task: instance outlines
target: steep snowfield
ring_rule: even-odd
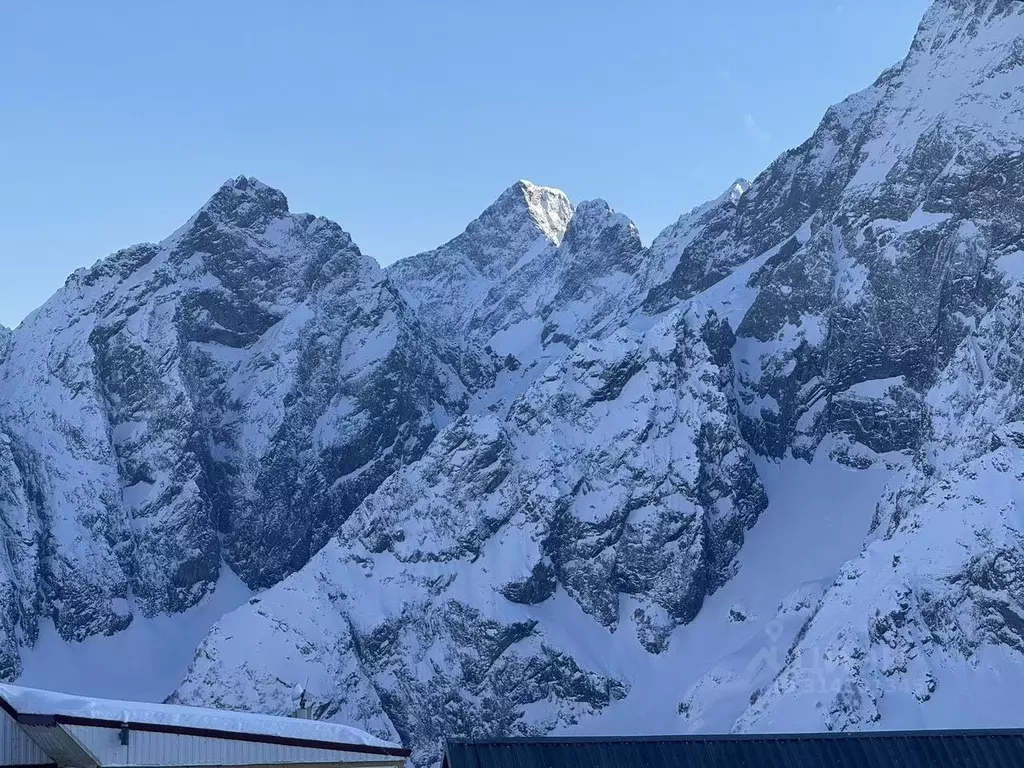
[[[761,459],[757,466],[771,503],[748,534],[737,558],[737,575],[707,599],[695,621],[676,630],[667,653],[655,656],[639,653],[621,655],[632,663],[621,672],[638,694],[615,704],[599,717],[574,730],[584,734],[625,733],[729,732],[752,694],[782,668],[788,648],[822,594],[833,581],[844,563],[858,554],[871,523],[877,498],[895,468],[881,462],[865,471],[834,463],[824,450],[812,463],[790,458],[777,463]]]
[[[887,534],[870,543],[862,555],[847,564],[806,625],[778,676],[763,687],[749,709],[736,722],[737,729],[756,731],[827,727],[834,730],[871,727],[908,728],[927,726],[985,727],[1020,726],[1020,712],[1004,706],[1020,690],[1020,654],[1024,646],[1021,633],[1022,591],[1021,479],[1019,450],[1003,448],[963,467],[924,492],[913,508],[888,521]],[[970,697],[976,706],[963,710],[964,697]]]
[[[17,682],[21,685],[73,694],[147,702],[159,702],[170,696],[179,684],[190,663],[198,644],[221,617],[245,603],[254,594],[228,569],[223,569],[214,591],[196,605],[179,614],[162,614],[151,617],[136,617],[128,628],[113,635],[94,635],[77,642],[64,640],[49,619],[42,620],[38,639],[32,648],[21,653],[22,670]]]

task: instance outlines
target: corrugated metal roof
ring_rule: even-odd
[[[384,759],[369,762],[400,763],[411,754],[409,750],[383,741],[369,734],[350,727],[327,722],[184,706],[96,699],[0,683],[0,708],[12,719],[43,749],[48,751],[53,745],[43,744],[32,729],[53,728],[66,733],[65,727],[76,726],[133,731],[255,743],[310,750],[334,751],[336,757],[342,753],[380,756]],[[80,766],[80,762],[67,761],[69,765]]]
[[[33,718],[36,725],[44,724],[39,718],[45,718],[50,723],[90,725],[118,728],[125,723],[134,730],[175,733],[276,743],[287,746],[304,746],[342,749],[349,751],[408,758],[409,751],[355,728],[330,722],[188,706],[111,700],[73,695],[0,683],[0,707],[18,722]]]
[[[443,768],[1018,768],[1024,765],[1024,731],[994,730],[967,731],[920,731],[841,733],[783,735],[745,735],[613,738],[573,737],[525,738],[488,741],[449,740]]]

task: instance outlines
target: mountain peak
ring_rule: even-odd
[[[263,221],[288,215],[289,211],[287,198],[282,192],[267,185],[255,178],[241,175],[235,178],[227,180],[200,210],[227,223],[244,228],[253,226]]]
[[[722,200],[729,199],[733,204],[738,203],[740,199],[750,188],[751,182],[743,178],[738,178],[726,191],[721,197]]]
[[[642,244],[636,227],[629,217],[612,209],[604,199],[594,199],[580,202],[576,207],[575,212],[560,249],[563,258],[569,254],[574,254],[571,258],[578,264],[585,264],[590,276],[605,274],[613,267],[629,272],[635,267],[634,261],[642,249]]]
[[[986,25],[992,23],[1000,24],[1011,15],[1021,16],[1021,3],[1017,0],[933,0],[920,25],[912,46],[912,53],[932,52],[958,39],[975,37]]]
[[[514,216],[518,219],[518,214],[526,213],[535,225],[555,244],[560,243],[573,215],[573,206],[567,195],[557,188],[542,186],[521,179],[504,191],[493,204],[487,208],[481,218]]]
[[[576,206],[571,225],[571,229],[599,227],[604,228],[614,225],[636,229],[629,217],[614,210],[605,200],[599,198],[591,200],[582,201]]]

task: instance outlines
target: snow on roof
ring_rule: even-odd
[[[272,737],[353,745],[401,749],[398,745],[384,741],[356,728],[329,722],[269,715],[185,706],[123,701],[78,696],[0,683],[0,696],[20,715],[48,715],[139,724],[147,724],[189,729],[200,729],[264,737]]]

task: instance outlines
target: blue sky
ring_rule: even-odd
[[[354,0],[171,2],[166,3],[53,1],[4,3],[0,15],[0,323],[12,326],[52,294],[72,271],[133,242],[162,239],[185,220],[228,177],[251,174],[287,193],[293,210],[327,215],[352,233],[360,247],[383,263],[438,245],[457,233],[505,188],[520,177],[564,189],[573,200],[601,197],[636,221],[646,243],[687,209],[721,192],[738,176],[753,177],[778,154],[808,137],[828,105],[865,86],[905,53],[928,0],[735,0],[724,2],[525,0],[504,3],[463,0]]]

